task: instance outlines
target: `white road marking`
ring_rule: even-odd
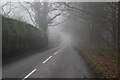
[[[25,80],[27,78],[37,70],[38,69],[35,69],[33,70],[26,76],[21,80]],[[48,60],[52,58],[52,56],[50,56],[50,57],[46,59],[43,63],[43,64],[47,62]],[[63,49],[63,48],[54,53],[55,56],[57,53]]]
[[[58,51],[53,54],[55,55],[59,52]]]
[[[46,59],[43,63],[43,64],[47,62],[48,60],[52,58],[52,56],[50,56],[50,57]]]
[[[65,48],[63,48],[54,53],[55,56],[58,52],[59,52],[63,50]]]
[[[60,51],[64,50],[63,49],[63,48],[59,50]]]
[[[52,58],[52,56],[50,56],[50,57],[46,59],[43,63],[43,64],[47,62],[48,60]],[[55,56],[59,51],[63,50],[63,48],[54,53]]]
[[[27,78],[37,70],[38,69],[35,69],[31,71],[28,75],[24,77],[25,78],[21,80],[25,80]]]

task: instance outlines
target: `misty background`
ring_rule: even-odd
[[[21,22],[24,22],[31,25],[32,26],[34,26],[35,30],[37,33],[36,29],[40,30],[40,33],[32,34],[30,35],[31,32],[25,32],[30,36],[27,38],[23,39],[25,40],[26,39],[26,46],[23,51],[29,50],[34,48],[39,50],[51,48],[59,46],[72,46],[76,49],[81,51],[79,52],[90,51],[88,50],[95,51],[100,56],[108,56],[112,59],[114,59],[110,57],[115,56],[114,60],[118,54],[117,55],[118,45],[118,29],[118,3],[116,2],[42,2],[42,0],[35,2],[36,0],[32,1],[34,2],[19,2],[21,1],[15,2],[2,2],[0,5],[1,6],[0,11],[1,16],[2,16],[9,19],[10,18],[17,20]],[[9,43],[14,40],[16,41],[15,45],[16,49],[15,51],[14,48],[10,49],[10,46],[14,45],[13,44],[9,45],[8,46],[6,42],[3,42],[3,52],[6,54],[4,55],[8,57],[12,54],[9,53],[15,52],[20,50],[18,49],[22,49],[25,44],[23,45],[21,41],[22,41],[23,37],[21,36],[22,30],[19,34],[16,32],[14,32],[19,35],[20,34],[21,37],[17,37],[17,38],[13,36],[12,35],[13,39],[12,41],[9,37],[4,37],[7,36],[7,31],[6,33],[7,29],[11,34],[15,34],[10,32],[13,30],[9,31],[9,27],[8,29],[6,26],[5,31],[3,27],[3,36],[4,34],[3,39]],[[30,29],[30,31],[34,30],[33,28],[27,28],[23,31],[26,31]],[[38,36],[40,39],[37,40]],[[27,44],[27,41],[31,41],[29,42]],[[27,45],[30,43],[30,46]],[[35,40],[35,43],[31,43],[34,42]],[[25,23],[20,23],[23,24]]]
[[[110,5],[113,5],[114,7],[114,3],[106,3],[108,2],[102,3],[94,3],[96,2],[90,3],[89,2],[87,3],[82,2],[76,3],[78,2],[70,3],[70,2],[63,4],[65,3],[59,2],[55,2],[53,3],[48,3],[48,6],[52,6],[49,8],[54,8],[53,10],[51,9],[51,10],[48,14],[49,20],[51,17],[55,17],[56,18],[46,25],[48,26],[48,28],[47,33],[50,34],[52,40],[55,41],[55,44],[59,43],[67,39],[62,39],[64,34],[68,35],[68,42],[71,41],[71,43],[74,43],[74,45],[80,43],[80,46],[82,46],[86,44],[90,41],[90,35],[92,35],[91,33],[97,33],[101,34],[99,35],[97,34],[95,38],[97,38],[97,36],[101,36],[103,39],[101,40],[103,41],[104,39],[109,41],[107,42],[112,45],[116,45],[115,44],[116,43],[114,39],[115,36],[113,38],[111,37],[113,36],[108,34],[112,34],[112,32],[109,32],[113,30],[112,26],[115,23],[111,23],[112,19],[108,19],[113,17],[112,16],[112,15],[115,16],[112,12],[116,13],[117,14],[114,9],[116,9]],[[2,7],[1,14],[3,14],[8,17],[17,19],[31,24],[37,27],[39,26],[38,22],[34,20],[37,20],[38,19],[34,17],[38,14],[42,14],[40,13],[34,13],[33,9],[29,2],[6,2],[8,3],[3,2],[2,4],[1,2]],[[105,30],[103,26],[109,26],[108,29]],[[98,27],[94,26],[98,29],[92,28],[93,26],[91,25],[97,25]],[[56,37],[61,36],[61,41]],[[31,4],[38,4],[34,2],[32,3],[31,1]],[[113,31],[113,34],[117,34],[115,33],[117,32]],[[95,29],[94,32],[91,30],[93,29]],[[59,15],[56,17],[54,16]],[[100,42],[102,42],[101,41],[99,38]],[[114,43],[112,41],[114,40]],[[79,8],[81,9],[76,9]],[[114,22],[116,22],[115,20]],[[90,30],[91,32],[90,34]],[[37,8],[37,5],[36,6]],[[57,30],[59,31],[56,31]],[[99,31],[96,31],[97,30]],[[57,32],[54,32],[55,31]],[[95,37],[95,34],[94,35]],[[70,39],[72,40],[69,40]]]

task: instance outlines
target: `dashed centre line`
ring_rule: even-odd
[[[21,80],[25,80],[27,78],[37,70],[38,69],[35,69],[33,70],[26,76]]]
[[[43,63],[44,64],[45,63],[53,57],[51,55],[50,57],[46,59]],[[55,55],[63,49],[63,48],[60,50],[59,50],[53,54]]]
[[[43,63],[43,64],[47,62],[48,60],[52,58],[52,56],[50,56],[50,57],[46,59]]]
[[[37,69],[32,70],[27,76],[25,76],[22,80],[28,79],[27,78],[34,73]],[[44,64],[54,56],[50,56],[50,57],[46,59],[43,63]],[[61,49],[54,53],[54,55],[55,55],[63,49],[64,48]]]
[[[55,55],[59,52],[58,51],[53,54]]]

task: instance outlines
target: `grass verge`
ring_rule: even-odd
[[[118,78],[119,74],[118,76],[118,57],[116,53],[114,53],[114,50],[110,49],[96,48],[85,48],[83,49],[75,48],[85,59],[88,63],[90,67],[92,70],[94,76],[98,78],[98,77],[102,78],[100,77],[105,78]]]

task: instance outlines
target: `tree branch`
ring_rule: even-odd
[[[9,17],[5,11],[4,8],[8,3],[7,1],[3,6],[2,4],[2,10],[4,15]]]
[[[32,20],[33,24],[36,25],[31,15],[31,14],[28,9],[19,2],[20,5],[25,9],[26,9],[29,15],[31,20]]]
[[[48,21],[48,25],[50,23],[56,18],[62,14],[62,12],[57,14]]]
[[[64,20],[64,21],[54,24],[51,25],[51,24],[47,26],[57,26],[58,25],[66,22],[70,16],[68,16],[67,19]]]
[[[11,11],[11,2],[10,4],[10,8],[8,12],[7,13],[8,16]]]
[[[92,13],[85,10],[74,7],[69,5],[64,2],[62,2],[63,4],[72,9],[74,9],[88,14],[92,14],[93,15]]]

